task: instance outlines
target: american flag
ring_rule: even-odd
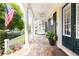
[[[14,12],[15,11],[6,4],[5,9],[6,13],[5,14],[5,24],[6,28],[9,28],[11,20],[12,20]]]

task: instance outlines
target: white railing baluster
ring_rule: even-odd
[[[7,51],[9,48],[9,39],[5,39],[4,42],[4,52],[6,56]]]

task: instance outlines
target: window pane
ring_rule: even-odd
[[[64,7],[63,12],[63,34],[69,36],[71,35],[71,4],[68,4],[68,5]]]

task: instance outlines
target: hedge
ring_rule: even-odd
[[[4,40],[7,38],[7,34],[4,30],[0,30],[0,49],[2,49],[4,44]]]

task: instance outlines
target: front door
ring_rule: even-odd
[[[63,14],[62,18],[63,22],[62,21],[63,25],[63,29],[62,27],[63,31],[62,36],[62,44],[69,49],[74,52],[78,54],[79,54],[79,39],[77,39],[79,36],[79,32],[78,34],[79,31],[78,26],[79,28],[79,24],[78,21],[79,23],[78,19],[75,18],[77,18],[76,15],[76,4],[74,3],[69,4],[71,3],[64,5],[64,7],[62,9],[62,16]]]
[[[75,51],[78,55],[79,53],[79,4],[76,4],[76,9],[75,7],[76,11],[76,25],[75,23],[76,27],[75,25],[76,29],[75,27],[76,31],[76,36],[74,42],[74,53]]]

